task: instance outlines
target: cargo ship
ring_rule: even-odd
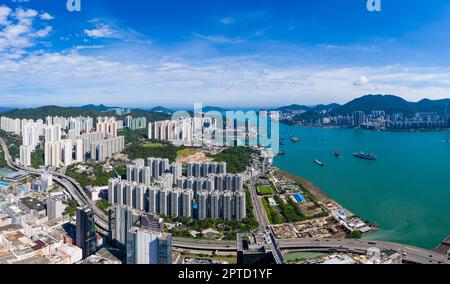
[[[368,153],[360,152],[358,153],[354,153],[353,155],[357,158],[366,160],[370,160],[372,161],[377,160],[377,157],[375,155]]]
[[[325,164],[317,159],[313,161],[315,162],[314,163],[318,165],[323,167]]]

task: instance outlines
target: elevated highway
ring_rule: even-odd
[[[57,172],[51,171],[47,171],[53,175],[53,180],[58,184],[65,189],[68,194],[77,201],[78,205],[83,206],[88,206],[94,213],[94,218],[97,226],[99,230],[103,233],[108,233],[108,217],[99,209],[95,205],[89,198],[86,193],[80,185],[73,179],[67,176]],[[29,168],[18,165],[13,162],[6,144],[2,138],[0,138],[0,144],[3,150],[7,164],[10,168],[23,171],[33,175],[39,175],[43,173],[43,171]]]
[[[288,240],[280,240],[278,241],[280,249],[284,251],[303,251],[326,252],[343,252],[361,254],[366,254],[370,248],[376,248],[380,250],[393,250],[401,254],[402,254],[404,262],[423,264],[450,264],[450,260],[444,255],[428,250],[400,244],[380,241],[359,240],[341,239],[343,240],[331,239],[316,240],[308,239],[292,239]]]

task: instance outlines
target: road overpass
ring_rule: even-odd
[[[391,249],[389,250],[394,250],[403,255],[403,261],[408,262],[422,264],[450,264],[447,256],[428,250],[400,244],[381,241],[358,240],[348,239],[341,239],[343,240],[333,239],[314,240],[308,239],[292,239],[288,240],[279,240],[278,243],[281,250],[286,251],[303,251],[326,252],[341,252],[361,254],[366,254],[370,248],[376,248],[380,250]]]
[[[57,172],[51,171],[47,171],[53,175],[53,180],[62,187],[66,190],[66,192],[74,198],[80,206],[87,206],[92,209],[94,213],[94,217],[96,224],[98,228],[101,232],[106,234],[108,231],[108,218],[90,199],[87,195],[83,188],[73,179],[67,176]],[[39,175],[43,173],[43,171],[32,169],[18,165],[13,162],[6,144],[2,138],[0,138],[0,144],[2,148],[5,155],[5,159],[9,167],[16,170],[21,170],[30,174],[35,175]]]
[[[175,248],[189,250],[202,251],[215,252],[213,251],[224,252],[236,252],[236,243],[228,241],[218,241],[198,240],[179,238],[173,238],[173,247]]]

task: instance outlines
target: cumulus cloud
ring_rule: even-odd
[[[48,13],[45,12],[39,15],[40,19],[45,20],[52,20],[55,18]]]
[[[117,37],[117,32],[110,27],[106,25],[102,25],[104,26],[99,26],[93,29],[85,29],[84,31],[86,35],[92,38],[113,38]]]
[[[355,86],[360,86],[367,85],[369,82],[369,78],[368,80],[367,76],[360,76],[359,80],[354,83]]]
[[[425,97],[434,98],[445,97],[450,87],[450,68],[413,68],[409,69],[402,66],[331,68],[294,66],[281,68],[263,64],[247,58],[217,58],[213,60],[188,60],[166,56],[151,59],[137,63],[116,61],[102,57],[79,54],[84,48],[58,53],[34,53],[17,60],[6,60],[0,63],[0,92],[5,95],[0,97],[0,103],[7,105],[20,100],[25,100],[29,103],[42,104],[56,103],[60,104],[109,103],[125,105],[189,105],[195,102],[202,102],[206,104],[249,105],[267,106],[288,103],[297,103],[311,104],[337,102],[342,103],[370,92],[396,94],[410,100],[417,100]],[[358,77],[358,74],[366,74],[372,81],[362,90],[354,87],[352,78]],[[425,86],[417,86],[425,77],[429,84]]]
[[[18,8],[14,10],[4,5],[0,7],[0,57],[15,57],[19,54],[23,54],[23,49],[24,49],[34,46],[36,38],[42,38],[48,36],[52,30],[52,26],[45,26],[44,28],[40,29],[34,27],[34,23],[39,13],[33,9],[26,9]]]
[[[129,48],[130,41],[136,42],[144,38],[136,32],[122,28],[113,23],[96,20],[90,22],[90,27],[84,30],[86,36],[83,40],[94,43],[96,39],[119,39],[127,44],[127,49],[115,50],[118,54],[109,54],[113,48],[102,45],[80,45],[60,52],[32,49],[39,41],[51,34],[53,28],[46,24],[53,16],[31,9],[11,9],[4,4],[0,9],[0,95],[0,104],[11,105],[23,102],[30,104],[68,104],[105,103],[121,105],[191,105],[194,101],[209,104],[260,106],[270,106],[289,103],[314,104],[335,102],[344,103],[356,97],[369,93],[388,93],[402,96],[409,100],[418,100],[424,97],[433,98],[448,97],[450,86],[450,67],[412,67],[397,65],[362,67],[348,65],[338,68],[327,64],[311,66],[295,60],[299,50],[286,52],[281,63],[258,54],[253,57],[238,55],[209,57],[202,52],[200,57],[192,56],[194,48],[181,47],[175,52],[164,52],[141,41],[138,51],[147,55],[136,60]],[[195,33],[196,42],[209,48],[216,45],[243,43],[246,39],[241,37],[231,38],[224,35],[206,35]],[[325,46],[325,50],[348,50],[338,46]],[[130,55],[124,62],[124,53]],[[232,24],[229,19],[222,24]],[[264,46],[267,51],[272,48]]]

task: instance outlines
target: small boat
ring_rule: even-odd
[[[378,159],[377,158],[375,155],[368,153],[361,152],[357,153],[352,154],[357,158],[361,159],[374,161]]]
[[[283,151],[279,151],[281,152],[278,152],[278,156],[279,155],[283,156],[287,154]]]
[[[292,137],[291,140],[292,142],[297,143],[301,141],[300,138],[296,137]]]
[[[318,165],[323,167],[325,164],[319,160],[317,159],[313,161],[315,162],[314,163]]]
[[[282,146],[287,145],[283,142],[278,143]]]
[[[337,150],[334,154],[336,158],[340,158],[342,156],[340,152],[338,151]]]

